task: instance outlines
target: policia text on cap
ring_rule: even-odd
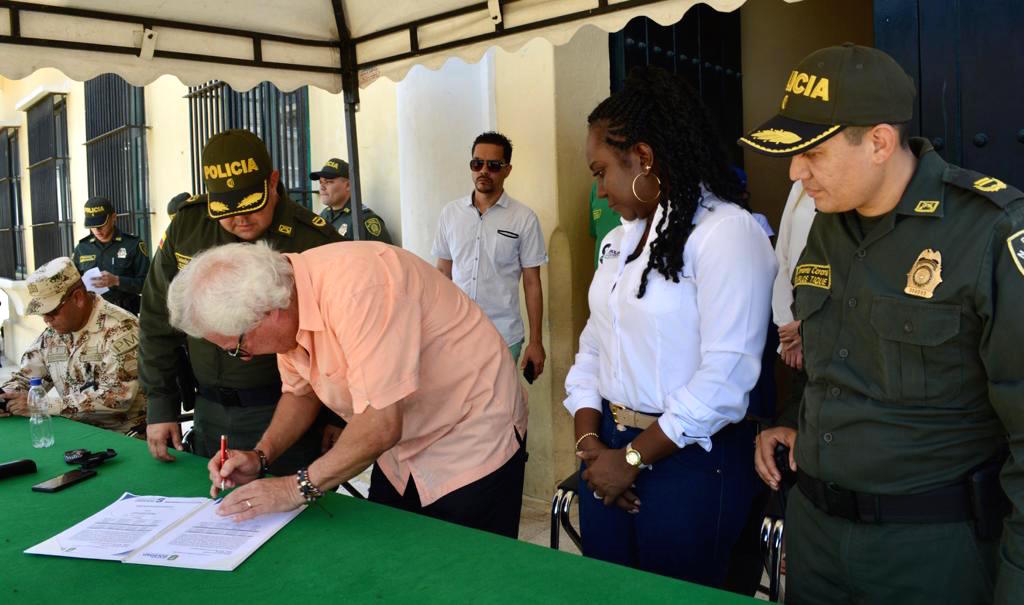
[[[208,457],[218,450],[220,434],[224,434],[233,448],[252,449],[269,424],[282,390],[275,355],[262,355],[247,359],[231,356],[206,340],[190,338],[169,326],[166,302],[167,285],[197,253],[220,244],[264,240],[281,252],[300,252],[341,238],[326,222],[288,198],[261,139],[245,130],[230,130],[212,137],[203,150],[202,159],[207,195],[195,196],[180,207],[154,255],[153,265],[143,289],[140,329],[140,377],[149,397],[147,439],[152,456],[162,460],[174,460],[167,452],[168,443],[181,450],[181,436],[178,420],[182,400],[176,379],[177,348],[186,343],[197,384],[193,447],[196,454]],[[276,474],[289,474],[308,464],[321,453],[320,429],[313,427],[270,468]],[[221,313],[233,313],[227,307]]]
[[[997,179],[947,164],[924,139],[906,137],[914,106],[914,84],[895,61],[876,49],[846,45],[813,52],[795,68],[782,94],[779,114],[740,140],[763,154],[790,157],[790,174],[814,200],[818,212],[793,278],[795,318],[800,320],[808,382],[798,409],[787,410],[777,427],[760,433],[755,463],[760,476],[775,490],[781,479],[771,454],[779,442],[792,448],[791,465],[799,474],[786,511],[787,603],[1023,603],[1024,597],[1024,368],[1017,354],[1024,335],[1019,306],[1024,292],[1024,193]],[[1015,506],[1004,527],[1005,493]]]

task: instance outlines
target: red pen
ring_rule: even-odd
[[[226,439],[226,435],[222,434],[220,438],[220,460],[222,468],[226,460],[226,445],[227,447]],[[220,489],[223,490],[225,489],[225,480],[222,478]]]

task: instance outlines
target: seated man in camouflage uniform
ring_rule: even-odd
[[[27,279],[31,298],[25,312],[41,315],[48,326],[22,356],[19,370],[2,386],[0,397],[6,400],[7,415],[29,416],[27,396],[30,377],[42,377],[44,389],[55,388],[58,398],[49,398],[50,413],[115,431],[126,432],[143,421],[146,413],[146,400],[139,388],[137,367],[138,321],[134,315],[86,290],[71,258],[59,257],[40,267]]]

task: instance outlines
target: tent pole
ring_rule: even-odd
[[[331,0],[332,9],[334,13],[340,47],[340,61],[349,167],[350,193],[349,205],[351,209],[353,232],[351,236],[354,242],[361,239],[360,228],[362,224],[361,215],[361,185],[356,116],[359,102],[358,70],[354,45],[345,18],[342,0]]]
[[[351,235],[353,240],[361,240],[361,218],[362,210],[360,165],[358,147],[356,115],[358,108],[358,84],[350,88],[345,85],[344,96],[344,110],[349,167],[349,175],[351,196],[349,204],[351,208],[353,231]]]

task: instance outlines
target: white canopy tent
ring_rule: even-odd
[[[217,79],[241,92],[267,80],[286,92],[305,85],[344,93],[354,219],[358,223],[360,193],[359,166],[355,119],[360,90],[382,76],[398,82],[417,63],[436,70],[451,56],[475,63],[492,46],[513,50],[540,36],[557,45],[569,41],[578,29],[588,24],[610,32],[622,29],[633,18],[644,15],[664,25],[677,22],[698,0],[394,0],[220,0],[216,3],[187,0],[0,0],[0,76],[19,80],[44,67],[56,68],[74,80],[84,81],[104,73],[115,73],[135,85],[144,85],[167,73],[191,86]],[[746,0],[704,0],[705,4],[725,13],[739,8]]]

